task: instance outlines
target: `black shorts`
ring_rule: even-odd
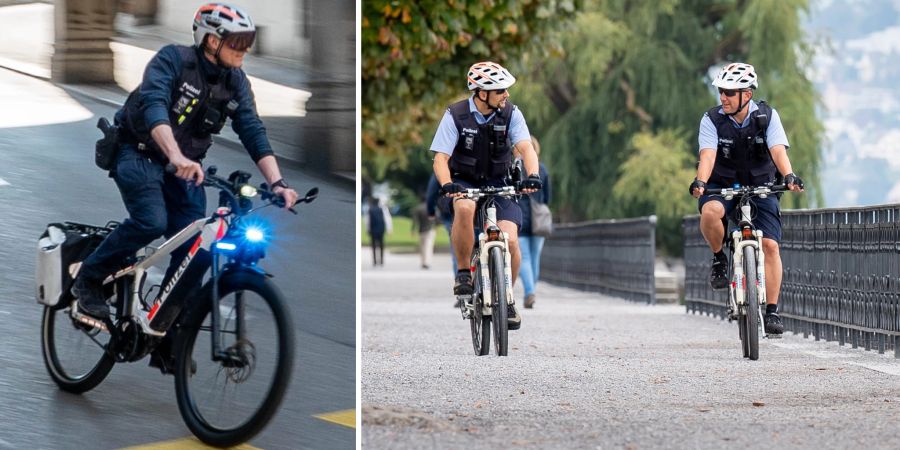
[[[750,200],[752,211],[752,220],[754,225],[763,232],[763,237],[771,239],[780,244],[782,236],[782,224],[780,216],[780,207],[778,198],[774,195],[770,195],[766,198],[754,197]],[[702,195],[699,199],[698,206],[698,210],[702,212],[702,208],[704,204],[710,201],[717,201],[723,204],[725,210],[726,218],[731,217],[737,205],[737,199],[727,200],[723,197],[716,195]],[[706,188],[721,188],[718,185],[710,184]]]
[[[501,197],[495,197],[497,214],[497,221],[504,220],[516,223],[517,229],[521,228],[522,222],[522,213],[516,199]],[[507,183],[501,180],[487,181],[477,183],[473,183],[465,180],[453,179],[453,182],[458,184],[465,188],[498,187],[507,186]],[[481,228],[477,223],[475,228]]]

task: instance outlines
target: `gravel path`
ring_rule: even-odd
[[[510,332],[510,357],[473,356],[468,325],[452,307],[451,271],[447,255],[436,255],[437,263],[431,270],[420,270],[415,256],[388,254],[386,267],[373,268],[362,259],[362,448],[420,449],[425,448],[697,448],[900,448],[900,439],[893,426],[900,420],[900,363],[892,357],[789,335],[779,341],[762,341],[759,362],[742,359],[736,325],[708,317],[688,314],[678,305],[652,306],[541,284],[535,309],[524,311],[522,330]]]

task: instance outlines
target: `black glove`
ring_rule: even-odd
[[[689,194],[693,196],[694,189],[697,188],[702,188],[706,189],[707,183],[695,178],[691,184],[689,188]]]
[[[457,183],[451,183],[446,183],[442,185],[441,189],[444,194],[453,194],[465,192],[465,188],[461,185]]]
[[[784,184],[787,185],[794,184],[801,188],[799,189],[804,189],[804,184],[801,178],[793,173],[790,173],[784,177]]]
[[[524,181],[522,185],[522,189],[529,189],[540,190],[542,187],[542,182],[539,176],[534,174],[528,176]]]

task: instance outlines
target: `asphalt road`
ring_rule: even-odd
[[[468,325],[452,307],[452,279],[448,255],[437,255],[431,270],[421,270],[414,255],[387,254],[385,267],[371,268],[370,258],[363,257],[361,385],[362,446],[366,449],[478,449],[499,448],[582,449],[857,448],[880,449],[900,448],[896,425],[900,419],[900,362],[891,356],[842,347],[789,334],[782,339],[761,342],[759,362],[742,359],[737,325],[709,317],[687,314],[681,305],[646,305],[539,283],[535,310],[524,310],[522,329],[510,332],[509,357],[474,356]]]
[[[118,365],[97,389],[80,396],[60,392],[45,371],[40,350],[40,308],[33,299],[33,284],[36,241],[47,223],[67,220],[99,224],[127,217],[114,182],[93,165],[93,147],[99,131],[94,128],[98,115],[112,117],[114,107],[63,91],[48,83],[0,69],[0,164],[0,332],[3,344],[0,367],[0,448],[118,448],[190,437],[190,432],[183,424],[175,402],[173,378],[147,366],[147,361]],[[355,195],[350,185],[311,173],[298,166],[281,166],[285,177],[301,194],[316,185],[321,191],[315,203],[300,206],[298,216],[270,209],[263,214],[272,221],[276,240],[261,265],[275,276],[274,280],[288,299],[296,330],[296,364],[293,380],[282,407],[268,427],[249,444],[261,448],[354,448],[356,430],[314,416],[355,409]],[[253,173],[257,183],[263,180],[244,151],[230,145],[216,144],[204,164],[216,164],[223,176],[238,168]],[[210,205],[216,204],[211,192]]]

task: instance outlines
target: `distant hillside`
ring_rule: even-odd
[[[822,114],[827,132],[827,145],[823,155],[823,168],[821,175],[826,203],[828,207],[900,203],[900,66],[897,62],[900,54],[900,0],[813,0],[813,7],[807,23],[807,32],[819,49],[812,77],[824,100]]]

